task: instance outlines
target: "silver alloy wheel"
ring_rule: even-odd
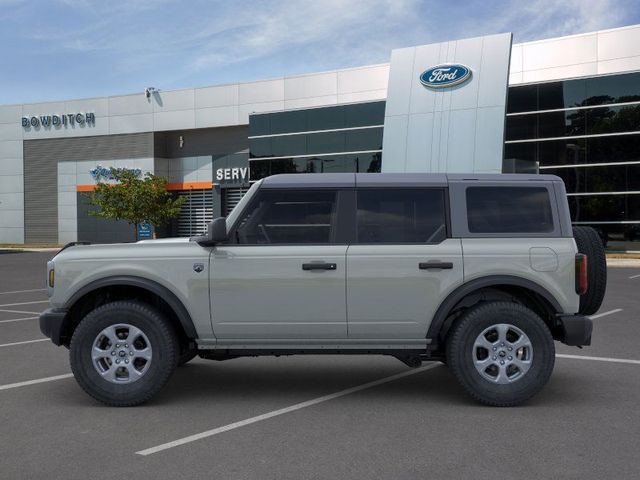
[[[91,353],[93,365],[102,378],[112,383],[121,384],[134,382],[140,379],[149,369],[152,359],[152,349],[150,341],[143,331],[132,325],[123,323],[110,326],[101,331],[94,340]]]
[[[510,324],[495,324],[485,329],[476,339],[473,346],[472,356],[475,368],[483,378],[493,383],[500,384],[509,384],[522,378],[531,367],[533,358],[533,349],[531,341],[523,331]]]

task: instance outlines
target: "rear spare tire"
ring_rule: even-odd
[[[606,258],[604,248],[601,239],[596,230],[590,227],[579,226],[573,228],[573,234],[579,252],[587,256],[587,265],[588,287],[586,293],[580,296],[580,300],[579,313],[586,315],[592,315],[598,311],[602,303],[605,294],[607,279],[607,275]]]

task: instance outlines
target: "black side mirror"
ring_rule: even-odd
[[[223,242],[228,239],[228,234],[226,224],[226,217],[218,217],[211,222],[208,226],[208,237],[210,242],[214,244]]]
[[[191,240],[196,242],[202,246],[212,246],[218,243],[226,241],[228,238],[228,233],[226,227],[226,217],[218,217],[208,224],[207,229],[207,233],[204,235],[193,237]]]

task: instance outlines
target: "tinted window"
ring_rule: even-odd
[[[587,128],[587,134],[615,133],[640,130],[640,106],[636,105],[631,106],[595,108],[586,110]]]
[[[510,143],[505,145],[504,156],[505,159],[514,159],[526,161],[531,162],[535,162],[537,159],[537,150],[538,142],[527,142],[525,143]]]
[[[371,125],[384,125],[385,102],[368,102],[366,103],[354,104],[345,106],[346,120],[346,127],[355,127]]]
[[[538,137],[543,138],[585,135],[585,110],[567,110],[569,111],[551,112],[537,114],[538,118]]]
[[[632,74],[613,75],[591,78],[586,80],[586,93],[587,97],[585,104],[590,105],[627,102],[640,100],[640,73],[630,73]]]
[[[269,115],[270,121],[270,134],[276,134],[293,132],[306,131],[306,112],[301,110],[296,110],[292,111],[274,113]]]
[[[640,165],[636,164],[630,165],[618,165],[594,167],[546,169],[542,173],[549,174],[553,174],[561,177],[564,181],[568,193],[610,192],[633,191],[640,191]]]
[[[307,143],[308,153],[312,154],[333,153],[341,152],[345,151],[345,131],[339,131],[337,132],[327,132],[311,134],[307,135]]]
[[[240,244],[326,244],[331,243],[335,223],[336,209],[336,190],[307,190],[303,191],[289,190],[261,190],[243,214],[235,233],[235,241]]]
[[[549,195],[546,188],[532,187],[469,187],[466,191],[466,196],[469,231],[473,233],[537,233],[552,232],[554,228]]]
[[[307,146],[306,135],[292,135],[288,136],[277,136],[271,138],[271,155],[278,157],[282,156],[305,155],[307,152]]]
[[[540,110],[564,108],[568,108],[576,106],[584,106],[586,97],[586,81],[582,79],[577,80],[571,80],[541,84],[538,87],[538,104]]]
[[[613,136],[596,138],[589,138],[587,141],[587,163],[603,163],[627,161],[636,161],[640,160],[640,134],[634,135]]]
[[[270,160],[251,160],[249,163],[249,172],[251,181],[255,181],[266,177],[270,175]]]
[[[365,129],[346,132],[345,151],[355,151],[378,150],[382,149],[383,129],[381,128],[374,128],[372,129]]]
[[[444,192],[442,189],[362,189],[357,192],[357,239],[359,243],[438,243],[446,238],[446,230]]]
[[[564,140],[543,141],[538,143],[538,158],[540,166],[578,164],[586,163],[586,143],[585,139],[570,139]]]
[[[537,138],[537,124],[538,114],[527,114],[523,115],[506,116],[505,130],[506,140],[513,140],[532,139]]]
[[[507,112],[510,113],[518,112],[537,111],[537,92],[538,90],[537,85],[524,85],[526,86],[509,87],[508,92]]]
[[[339,129],[345,127],[345,106],[337,106],[339,107],[319,108],[310,109],[304,111],[307,116],[307,130],[310,131],[318,130]],[[302,131],[302,129],[298,129],[298,131]]]

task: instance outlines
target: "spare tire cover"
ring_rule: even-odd
[[[587,292],[580,297],[579,313],[586,315],[591,315],[597,312],[601,305],[605,294],[607,279],[606,257],[602,241],[596,230],[590,227],[579,226],[573,228],[573,233],[577,246],[579,252],[587,255],[587,263],[588,287]]]

